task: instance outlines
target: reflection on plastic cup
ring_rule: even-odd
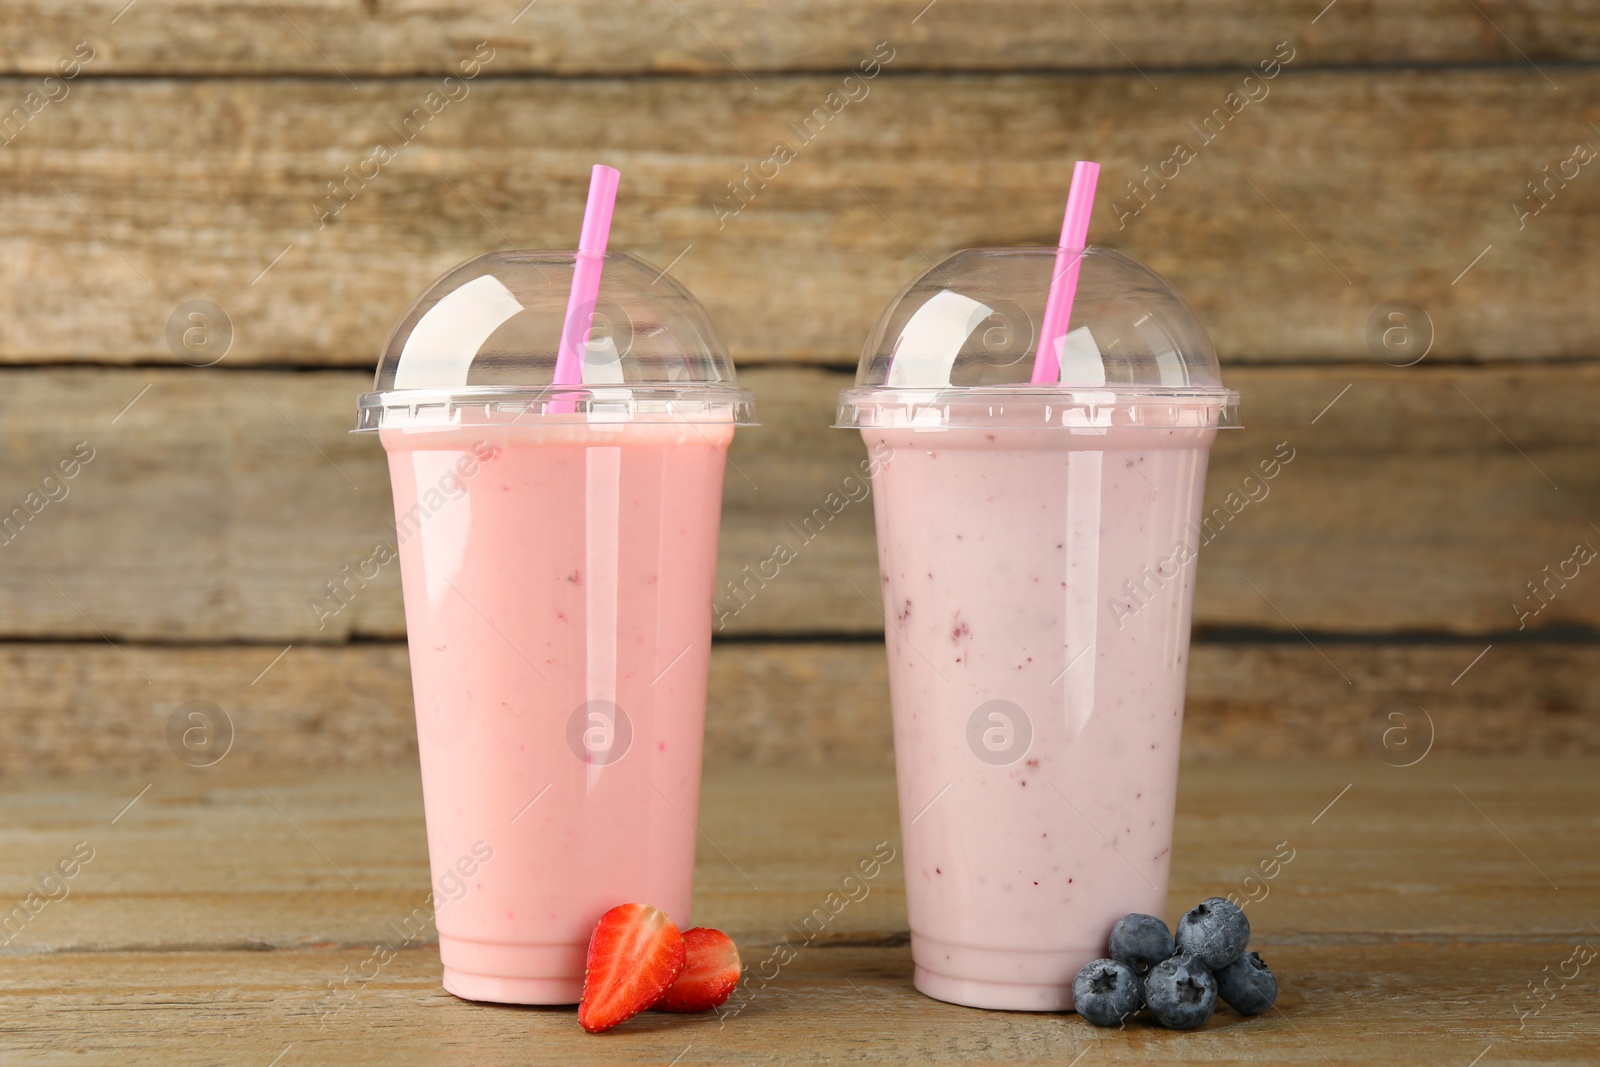
[[[984,762],[996,766],[1007,766],[1020,760],[1030,748],[1033,736],[1031,720],[1021,707],[1009,700],[995,699],[979,705],[969,718],[966,730],[967,743],[974,755]]]
[[[1431,718],[1424,708],[1410,701],[1391,701],[1374,710],[1367,723],[1367,742],[1369,750],[1381,761],[1393,767],[1408,767],[1420,762],[1429,752],[1434,741],[1434,728]]]
[[[169,750],[182,762],[192,767],[208,767],[217,763],[229,753],[234,739],[234,727],[226,711],[212,702],[197,699],[186,702],[174,709],[168,720],[166,734]]]
[[[165,332],[167,346],[175,357],[192,367],[208,367],[220,362],[230,350],[234,337],[233,325],[229,316],[220,306],[208,300],[197,299],[184,302],[175,308],[167,321]]]
[[[1434,339],[1434,328],[1430,317],[1425,310],[1416,304],[1404,301],[1388,301],[1375,308],[1368,320],[1366,333],[1368,346],[1374,357],[1391,366],[1402,368],[1412,366],[1421,361],[1431,349]]]
[[[607,765],[616,762],[625,756],[631,744],[633,730],[630,719],[623,710],[611,701],[598,699],[589,701],[577,707],[569,717],[566,733],[569,747],[579,760],[589,765]]]

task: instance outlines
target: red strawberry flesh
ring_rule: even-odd
[[[686,952],[686,963],[682,972],[667,992],[655,1006],[659,1010],[679,1012],[697,1012],[710,1010],[724,1003],[738,983],[741,975],[741,963],[736,944],[722,932],[707,928],[693,928],[683,933]]]
[[[592,1034],[607,1030],[657,1003],[684,969],[686,956],[684,939],[675,924],[663,912],[647,904],[623,904],[605,913],[595,927],[588,949],[584,987],[579,1008],[579,1023]]]

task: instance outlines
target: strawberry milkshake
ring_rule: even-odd
[[[384,431],[398,520],[449,471],[460,472],[466,492],[436,511],[400,549],[430,855],[436,883],[475,842],[487,842],[495,857],[472,878],[462,901],[437,912],[445,988],[469,999],[533,1003],[577,1002],[589,933],[601,914],[620,901],[651,901],[683,928],[689,924],[718,525],[725,456],[733,426],[555,424],[470,427],[446,432]]]
[[[749,394],[737,388],[725,350],[697,301],[661,271],[633,257],[606,254],[600,297],[609,331],[584,341],[573,384],[557,381],[577,254],[519,252],[480,257],[439,280],[402,321],[379,368],[377,390],[361,398],[361,428],[376,431],[389,454],[433,883],[457,889],[435,909],[445,989],[466,999],[521,1004],[577,1003],[582,992],[588,939],[602,913],[624,901],[649,902],[682,927],[689,927],[721,496],[726,453],[737,425],[749,424]]]

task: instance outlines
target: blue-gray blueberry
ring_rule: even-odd
[[[1157,1021],[1164,1027],[1182,1030],[1194,1029],[1203,1025],[1214,1011],[1218,992],[1217,982],[1208,968],[1196,957],[1181,953],[1156,964],[1144,978],[1144,996],[1146,1004]]]
[[[1175,940],[1178,951],[1195,957],[1207,968],[1216,971],[1232,963],[1244,953],[1250,934],[1249,922],[1242,909],[1225,899],[1213,896],[1184,914],[1179,920]]]
[[[1156,964],[1172,956],[1176,950],[1171,931],[1161,919],[1148,914],[1132,913],[1120,918],[1111,931],[1109,949],[1112,958],[1128,965],[1139,975],[1144,975]]]
[[[1258,953],[1250,952],[1215,973],[1220,998],[1242,1015],[1255,1015],[1264,1012],[1274,1003],[1278,990],[1276,979]]]
[[[1111,959],[1099,959],[1091,962],[1080,971],[1073,983],[1074,1007],[1086,1021],[1098,1026],[1116,1026],[1142,1006],[1141,980],[1127,964]]]

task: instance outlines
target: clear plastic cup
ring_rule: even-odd
[[[378,433],[389,457],[408,632],[436,918],[446,990],[466,999],[526,1004],[574,1003],[580,998],[588,937],[602,912],[625,901],[652,902],[684,927],[689,923],[722,480],[727,446],[753,413],[717,332],[694,296],[657,268],[629,254],[608,253],[580,385],[551,385],[575,259],[574,252],[500,252],[471,260],[446,274],[414,303],[392,335],[378,368],[375,389],[360,398],[358,429]]]
[[[1237,395],[1223,388],[1210,338],[1184,300],[1153,272],[1118,252],[1090,247],[1084,257],[1058,384],[1028,384],[1056,252],[1051,248],[960,251],[910,284],[889,304],[864,352],[855,387],[842,392],[837,425],[860,429],[871,455],[915,986],[933,998],[980,1007],[1025,1010],[1070,1009],[1072,979],[1084,964],[1105,954],[1111,925],[1126,912],[1165,910],[1201,499],[1209,449],[1218,428],[1236,425]]]

